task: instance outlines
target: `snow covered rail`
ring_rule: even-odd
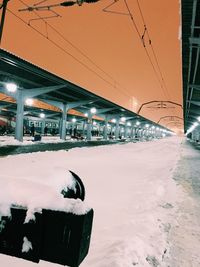
[[[29,212],[28,208],[20,205],[12,205],[10,209],[10,215],[0,217],[0,253],[21,258],[38,263],[41,260],[52,262],[73,267],[78,267],[88,253],[92,228],[93,214],[93,210],[89,209],[81,214],[75,214],[72,212],[42,208],[43,209],[37,209],[34,213],[34,220],[27,220],[27,216]],[[84,186],[80,178],[72,172],[71,173],[75,181],[74,187],[68,190],[65,189],[61,192],[65,198],[73,198],[73,201],[78,198],[84,201],[85,193]]]

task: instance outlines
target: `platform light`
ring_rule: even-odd
[[[194,126],[191,126],[186,133],[186,135],[192,132],[195,128]]]
[[[84,116],[87,117],[88,117],[88,113],[85,113]]]
[[[152,129],[155,129],[155,126],[152,126]]]
[[[14,83],[6,83],[6,85],[5,85],[7,90],[12,93],[16,92],[17,90],[17,85]]]
[[[25,104],[29,106],[32,106],[34,102],[35,101],[31,98],[28,98],[25,100]]]
[[[193,131],[199,124],[196,122],[187,130],[186,135],[187,135]]]
[[[45,118],[45,114],[43,113],[41,113],[39,114],[40,118],[44,119]]]
[[[127,121],[126,120],[126,118],[125,117],[121,117],[120,121],[121,120],[123,122]]]
[[[131,126],[131,122],[127,122],[127,126]]]
[[[90,109],[90,112],[93,114],[95,114],[97,111],[95,107],[94,107]]]
[[[200,115],[197,119],[200,123]]]
[[[139,120],[138,122],[137,120],[136,125],[139,126],[140,124]]]
[[[159,127],[156,127],[156,130],[160,130]]]
[[[111,122],[116,123],[116,119],[112,119]]]
[[[149,128],[149,124],[145,124],[145,127],[148,128]]]
[[[72,122],[75,123],[77,121],[76,118],[72,118]]]

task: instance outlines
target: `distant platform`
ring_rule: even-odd
[[[116,144],[124,142],[128,142],[124,139],[120,140],[95,140],[87,141],[71,140],[55,142],[47,141],[43,142],[39,142],[25,141],[24,143],[20,144],[14,143],[14,142],[10,144],[5,141],[1,143],[6,143],[0,146],[0,156],[4,156],[18,154],[28,153],[37,152],[52,151],[63,150],[67,150],[78,147],[88,147],[104,145],[109,145]]]

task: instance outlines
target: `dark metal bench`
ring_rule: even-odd
[[[13,206],[11,209],[11,217],[2,216],[0,220],[0,253],[21,258],[38,263],[41,260],[52,262],[73,267],[78,267],[88,253],[92,227],[93,215],[93,211],[91,208],[86,214],[78,215],[61,211],[49,210],[43,209],[41,213],[35,212],[35,220],[28,223],[24,223],[26,217],[27,209],[19,206]],[[75,191],[62,191],[63,197],[76,198],[80,198],[84,201],[85,191],[82,181],[77,175],[72,172],[75,180],[76,180]]]

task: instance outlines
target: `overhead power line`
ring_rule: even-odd
[[[146,45],[144,45],[144,38],[145,30],[142,36],[141,35],[136,23],[134,19],[128,4],[127,1],[128,0],[124,0],[126,6],[129,13],[130,19],[131,17],[132,24],[137,33],[138,37],[140,40],[143,46],[148,59],[153,69],[155,76],[156,76],[161,88],[164,93],[165,93],[164,90],[161,79],[160,80],[159,74],[156,69],[152,60],[148,51],[146,47]]]
[[[101,79],[108,84],[112,86],[114,85],[105,79],[100,75],[92,69],[89,67],[84,63],[78,59],[66,50],[51,39],[49,38],[47,38],[47,36],[29,24],[27,22],[17,15],[12,11],[9,9],[7,9],[9,12],[17,18],[19,19],[25,24],[29,27],[31,28],[39,34],[50,42],[65,53],[87,69],[91,72],[98,76]]]
[[[103,73],[110,79],[114,82],[114,85],[112,84],[113,87],[117,89],[123,94],[129,97],[129,98],[132,97],[132,93],[128,92],[128,90],[127,89],[121,90],[123,89],[119,88],[122,87],[115,79],[98,65],[88,56],[79,48],[76,46],[70,41],[61,33],[54,27],[46,21],[44,17],[40,16],[35,10],[33,10],[34,14],[45,23],[47,37],[48,37],[49,40],[48,33],[48,27],[50,28],[67,43],[71,46],[77,51],[84,57],[93,65]],[[90,3],[94,3],[100,0],[83,0],[85,1],[79,0],[83,2]],[[19,0],[20,2],[28,8],[29,7],[23,0]],[[115,85],[119,85],[121,87],[115,87],[117,86]],[[39,4],[36,4],[33,6],[37,5]],[[48,5],[47,7],[49,7]],[[51,11],[53,11],[52,9]]]
[[[59,45],[58,43],[51,39],[46,35],[31,25],[29,24],[19,16],[12,11],[8,9],[9,12],[24,23],[50,42],[69,56],[71,57],[91,72],[97,76],[102,80],[114,88],[118,89],[122,94],[127,96],[129,98],[133,97],[127,93],[120,88],[115,85],[119,83],[113,78],[108,74],[93,61],[78,48],[74,45],[68,40],[58,31],[52,26],[43,19],[45,18],[43,18],[35,12],[37,16],[41,18],[45,23],[47,25],[53,29],[58,35],[67,42],[75,49],[91,62],[91,63],[99,69],[111,79],[114,81],[114,84],[109,81],[103,77],[87,65],[77,58],[70,53],[64,48]],[[21,3],[27,6],[28,5],[21,0],[19,0]]]
[[[37,10],[35,11],[42,10],[50,10],[51,8],[58,7],[64,7],[62,6],[67,7],[72,6],[76,4],[80,6],[84,3],[95,3],[101,0],[77,0],[75,1],[67,1],[55,4],[47,5],[43,6],[39,6],[40,3],[41,5],[41,2],[36,4],[32,6],[27,6],[29,7],[22,9],[17,10],[20,11],[30,11]],[[43,0],[42,2],[44,2]]]
[[[149,44],[152,50],[153,55],[159,72],[160,76],[169,99],[171,98],[169,93],[164,79],[163,76],[158,60],[155,50],[153,46],[152,41],[150,37],[149,31],[148,30],[147,25],[145,21],[143,13],[140,5],[139,0],[135,0],[137,1],[137,3],[141,17],[144,25],[144,30],[145,28],[144,32],[143,37],[145,33],[147,33]]]

